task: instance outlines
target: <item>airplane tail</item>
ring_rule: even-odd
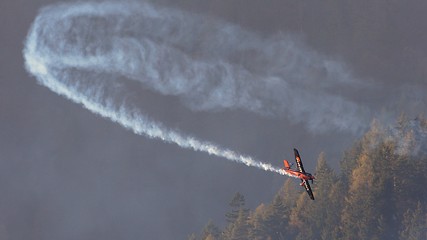
[[[289,162],[286,160],[284,160],[284,168],[285,170],[289,170],[290,168]]]

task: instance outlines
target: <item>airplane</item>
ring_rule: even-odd
[[[301,180],[301,184],[299,185],[303,186],[306,190],[309,196],[312,200],[315,200],[314,196],[309,183],[308,181],[311,180],[312,184],[315,177],[310,173],[305,172],[298,150],[294,148],[295,159],[297,164],[298,170],[292,170],[287,160],[284,160],[284,166],[283,170],[287,173],[292,175],[295,176]]]

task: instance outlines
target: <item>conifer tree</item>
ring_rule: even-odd
[[[249,228],[248,221],[248,216],[244,209],[240,209],[238,216],[236,220],[231,226],[230,237],[227,239],[234,240],[244,240],[248,239]]]
[[[329,202],[329,206],[327,212],[328,212],[326,218],[325,229],[322,230],[321,239],[327,240],[328,239],[341,239],[342,237],[340,226],[341,219],[341,215],[344,203],[344,199],[347,193],[343,181],[337,180],[333,185],[330,190],[328,198]]]
[[[188,240],[197,240],[197,237],[195,233],[192,233],[188,238]]]
[[[298,198],[299,194],[300,187],[296,182],[294,178],[287,178],[285,182],[282,187],[277,194],[281,197],[285,206],[290,209],[294,207]]]
[[[296,203],[296,206],[292,209],[290,217],[290,226],[297,234],[296,239],[314,239],[314,234],[311,227],[309,221],[311,213],[311,208],[312,208],[310,200],[307,196],[305,191],[300,193],[300,195]]]
[[[402,228],[400,232],[400,238],[398,239],[405,240],[417,240],[422,239],[427,237],[427,224],[426,217],[427,217],[425,213],[423,214],[422,204],[419,202],[414,210],[409,209],[405,212],[402,225]]]
[[[349,185],[349,182],[351,178],[352,172],[357,166],[357,160],[362,152],[362,145],[361,141],[356,141],[351,148],[345,151],[342,160],[340,161],[341,175],[341,180],[346,188],[346,190]]]
[[[216,238],[212,235],[210,234],[203,240],[218,240],[218,238]]]
[[[289,215],[289,209],[283,204],[283,200],[280,195],[276,195],[273,201],[266,211],[265,220],[265,226],[266,234],[273,239],[282,239],[286,235],[288,226],[287,226]]]
[[[264,204],[260,204],[250,216],[250,218],[249,222],[250,226],[249,233],[248,232],[249,239],[257,240],[261,240],[266,239],[267,233],[266,235],[267,229],[266,222],[264,221],[264,217],[266,209],[266,207]]]
[[[364,136],[362,140],[362,151],[357,161],[357,166],[352,172],[349,189],[342,216],[342,226],[344,238],[356,238],[361,239],[380,238],[383,233],[387,233],[392,224],[390,222],[393,216],[387,215],[394,211],[393,205],[390,201],[392,193],[390,167],[395,160],[395,146],[392,141],[389,141],[382,127],[378,122],[374,121],[370,130]],[[384,230],[373,227],[378,226],[380,218],[383,218],[382,223]],[[389,209],[387,213],[383,209]]]
[[[213,224],[212,220],[210,220],[207,225],[206,225],[202,231],[201,238],[202,240],[206,240],[209,239],[207,238],[214,239],[218,240],[221,234],[219,228]]]
[[[297,238],[302,239],[321,239],[323,235],[326,238],[331,235],[332,229],[328,229],[334,224],[337,224],[334,218],[329,218],[333,211],[337,211],[336,207],[331,205],[329,198],[332,187],[336,181],[336,177],[334,171],[327,165],[324,153],[321,153],[319,156],[315,173],[316,181],[313,185],[313,190],[316,197],[315,201],[308,200],[305,191],[303,193],[292,213],[293,224],[298,230]]]
[[[226,218],[228,223],[233,223],[238,217],[240,210],[242,210],[246,213],[248,213],[249,210],[245,208],[245,199],[243,195],[238,192],[233,196],[233,197],[229,204],[230,208],[231,206],[231,211],[227,213],[226,214]]]
[[[240,234],[240,228],[242,227],[246,228],[246,226],[242,226],[244,222],[247,224],[247,220],[249,212],[249,209],[245,208],[245,199],[243,195],[238,192],[233,196],[233,197],[229,204],[231,208],[230,212],[226,213],[226,219],[228,223],[228,225],[225,229],[223,234],[223,238],[229,240],[227,239],[232,239],[233,235],[234,234]],[[241,217],[240,222],[237,222],[239,216]],[[241,220],[243,219],[247,219],[245,221]],[[233,233],[234,230],[236,233]]]

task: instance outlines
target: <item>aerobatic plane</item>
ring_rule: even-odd
[[[301,180],[301,184],[300,185],[304,187],[306,190],[309,196],[312,200],[314,200],[314,196],[309,183],[308,181],[311,180],[312,184],[315,177],[310,173],[305,172],[298,150],[294,148],[295,159],[297,164],[298,170],[292,170],[287,160],[284,160],[284,166],[283,170],[287,173],[297,177]]]

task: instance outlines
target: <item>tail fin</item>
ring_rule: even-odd
[[[289,170],[290,168],[289,162],[286,160],[284,160],[284,168],[285,170]]]

